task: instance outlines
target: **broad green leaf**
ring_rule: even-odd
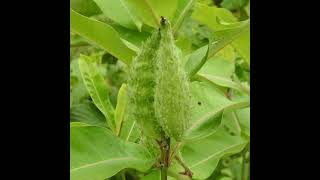
[[[123,0],[126,1],[131,6],[143,21],[146,24],[150,26],[155,28],[159,27],[160,20],[160,16],[163,16],[170,20],[171,20],[172,17],[176,9],[177,5],[177,0]]]
[[[247,37],[246,34],[250,29],[250,21],[248,20],[244,22],[233,28],[225,29],[217,31],[214,32],[214,40],[211,44],[210,42],[209,50],[209,54],[208,56],[209,58],[213,56],[219,51],[227,45],[231,43],[232,43],[233,46],[237,39],[245,37]],[[246,43],[250,41],[246,38],[244,39],[247,40],[243,42],[248,44],[244,44],[244,46],[250,45],[251,44]],[[235,48],[238,52],[240,50],[235,47]]]
[[[223,0],[221,4],[222,7],[230,10],[234,10],[239,9],[244,6],[248,3],[248,0]]]
[[[97,107],[104,115],[106,118],[108,126],[113,130],[115,130],[114,111],[114,109],[110,101],[109,96],[109,91],[103,77],[98,70],[95,62],[87,56],[82,55],[78,60],[81,73],[84,83],[94,103]]]
[[[80,103],[86,98],[89,97],[88,91],[83,83],[78,63],[76,59],[75,59],[70,62],[70,85],[72,86],[70,92],[70,98],[72,98],[72,102],[71,107]]]
[[[248,107],[250,102],[246,101],[238,102],[233,102],[229,100],[225,97],[224,93],[208,82],[192,82],[192,93],[193,97],[192,102],[194,105],[191,121],[189,126],[184,135],[184,139],[188,141],[198,139],[204,138],[211,135],[217,130],[221,123],[223,113],[236,109],[241,108]]]
[[[205,179],[209,177],[212,173],[216,167],[219,161],[223,157],[228,156],[239,152],[247,145],[247,141],[238,136],[232,136],[223,130],[223,128],[219,128],[215,133],[203,139],[195,141],[190,142],[183,146],[180,152],[183,160],[191,170],[193,173],[193,179]]]
[[[141,131],[136,123],[132,118],[126,118],[122,126],[121,131],[120,137],[126,141],[132,142],[136,142],[141,136]]]
[[[102,13],[100,9],[97,5],[93,0],[70,0],[70,7],[75,11],[85,16],[90,16],[97,15]]]
[[[236,49],[239,54],[240,55],[242,56],[248,65],[250,65],[250,28],[248,27],[246,31],[238,38],[234,41],[232,42],[232,46]]]
[[[244,109],[240,109],[236,111],[239,119],[241,128],[242,128],[242,132],[247,136],[250,137],[250,108],[246,108]]]
[[[161,180],[161,177],[160,170],[154,170],[152,171],[146,175],[141,177],[141,179],[139,180]]]
[[[173,28],[173,32],[175,32],[179,30],[179,28],[183,22],[185,18],[191,15],[192,11],[191,12],[193,5],[194,7],[195,1],[196,0],[178,0],[177,8],[173,19],[172,20]]]
[[[250,137],[250,108],[246,108],[242,109],[236,110],[233,112],[231,112],[224,114],[222,122],[227,128],[229,131],[235,134],[239,135],[242,134],[246,137]],[[240,130],[240,134],[239,134],[239,130]]]
[[[250,64],[250,19],[242,22],[237,22],[237,19],[233,16],[231,12],[226,9],[222,8],[212,7],[202,4],[197,4],[196,8],[192,16],[193,18],[197,20],[201,23],[206,25],[212,30],[215,37],[215,41],[210,44],[209,51],[209,57],[211,57],[219,51],[220,49],[228,44],[232,43],[233,47],[237,50],[240,55],[245,58],[247,63]],[[222,23],[217,21],[218,20],[224,22],[231,23],[231,24]],[[232,23],[236,23],[237,24],[232,24]]]
[[[94,0],[96,3],[100,8],[104,14],[105,15],[109,18],[123,26],[132,29],[137,29],[140,31],[142,26],[142,22],[138,16],[136,14],[132,8],[129,3],[126,2],[126,0]]]
[[[227,45],[215,54],[216,57],[221,57],[228,61],[233,62],[235,62],[236,56],[234,48],[230,45]]]
[[[235,67],[234,62],[227,61],[227,60],[221,57],[214,57],[207,60],[207,61],[202,67],[198,73],[199,74],[208,74],[213,76],[217,76],[221,77],[230,78],[235,71]]]
[[[96,20],[85,17],[70,9],[70,27],[72,31],[97,44],[114,56],[125,62],[127,64],[129,64],[134,56],[137,54],[132,50],[125,45],[119,36],[119,34],[109,25]]]
[[[75,125],[77,126],[71,125],[70,130],[70,176],[71,180],[102,180],[111,177],[123,169],[128,168],[133,168],[139,171],[145,172],[150,168],[155,161],[144,147],[140,145],[124,141],[117,137],[109,130],[105,128],[93,126]]]
[[[139,48],[142,44],[142,42],[146,40],[151,34],[147,32],[142,31],[142,32],[137,31],[126,28],[119,25],[112,25],[112,26],[118,33],[121,38],[122,39],[127,41],[131,43],[137,47]]]
[[[218,18],[226,22],[234,22],[237,20],[236,19],[229,10],[222,8],[215,7],[211,6],[208,6],[204,4],[197,3],[194,11],[192,15],[193,18],[201,23],[206,25],[211,29],[214,31],[222,30],[226,28],[225,26],[219,23],[218,23],[216,19]]]
[[[199,80],[206,81],[210,82],[219,86],[231,88],[236,90],[244,92],[248,94],[250,93],[250,89],[242,85],[240,84],[242,83],[237,83],[233,81],[229,78],[207,74],[198,74],[194,77]]]
[[[74,127],[78,127],[81,126],[79,127],[84,126],[93,126],[82,122],[71,122],[70,124],[70,128]]]
[[[207,60],[213,58],[214,56],[218,56],[221,57],[221,51],[231,51],[227,49],[229,44],[236,40],[239,36],[249,29],[249,21],[245,22],[247,23],[242,23],[241,25],[234,28],[221,30],[220,31],[216,31],[214,35],[215,39],[215,41],[210,43],[209,45],[209,49],[208,49],[208,45],[206,45],[198,49],[194,52],[191,55],[185,66],[187,72],[192,74],[196,74],[202,67],[206,62]],[[229,59],[229,57],[233,64],[234,55],[229,53],[227,56],[223,57],[225,59]],[[208,50],[207,54],[205,51],[207,48]]]
[[[118,94],[117,103],[115,111],[115,119],[116,131],[116,135],[119,136],[120,134],[121,129],[123,122],[125,118],[125,112],[128,104],[127,91],[127,86],[126,84],[122,84],[121,88],[119,90]]]
[[[75,105],[70,108],[70,121],[74,121],[87,123],[88,124],[97,126],[106,127],[106,120],[104,116],[91,101],[88,101],[78,104]]]
[[[161,177],[160,170],[152,170],[150,173],[145,176],[144,176],[139,180],[161,180]],[[170,180],[189,180],[191,179],[186,176],[176,173],[169,171],[168,170],[168,174],[167,179]]]
[[[190,53],[194,52],[193,51],[192,46],[192,42],[188,39],[182,36],[178,36],[178,38],[175,43],[178,48],[181,49],[182,55],[184,59],[185,57],[185,56],[189,55],[190,57]],[[183,60],[183,64],[185,63]]]
[[[185,65],[185,70],[190,78],[200,70],[201,68],[205,63],[207,59],[208,53],[208,45],[207,45],[198,49],[191,54],[188,60]]]

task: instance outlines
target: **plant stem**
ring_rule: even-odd
[[[170,153],[170,138],[167,138],[163,137],[161,143],[160,141],[161,157],[162,164],[161,171],[161,180],[167,180],[168,172],[169,163]]]
[[[177,142],[177,143],[171,153],[170,158],[171,159],[173,159],[175,155],[179,150],[183,143],[181,142]]]

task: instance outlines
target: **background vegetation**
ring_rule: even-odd
[[[181,49],[186,70],[190,75],[194,97],[198,100],[193,119],[201,118],[209,114],[214,114],[204,127],[199,128],[202,135],[190,136],[191,140],[182,147],[179,153],[193,173],[193,179],[214,179],[223,180],[234,179],[239,180],[250,179],[250,104],[250,46],[250,2],[246,0],[149,0],[71,0],[70,19],[70,92],[71,150],[70,169],[71,179],[91,179],[95,180],[108,179],[159,179],[159,171],[152,167],[152,157],[145,157],[144,153],[147,141],[143,137],[133,122],[121,112],[122,102],[123,95],[128,77],[128,66],[141,47],[142,42],[148,38],[153,30],[157,29],[160,15],[167,17],[171,23],[175,32],[176,45]],[[134,156],[136,160],[112,161],[104,166],[95,167],[89,166],[100,158],[109,160],[123,155]],[[109,114],[114,114],[116,124],[120,122],[122,129],[117,131],[117,138],[112,134],[104,132],[103,128],[110,128],[110,124],[106,123],[111,118]],[[177,162],[173,162],[169,176],[176,179],[183,178],[178,174],[184,170]],[[224,111],[231,106],[238,106],[230,111]],[[101,102],[96,102],[100,98]]]

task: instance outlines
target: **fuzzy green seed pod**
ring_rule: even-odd
[[[146,42],[142,45],[141,50],[138,54],[134,59],[131,64],[129,72],[128,88],[129,104],[129,112],[131,116],[137,123],[140,127],[145,135],[151,137],[156,138],[160,137],[161,133],[161,128],[156,120],[154,107],[155,79],[155,58],[159,47],[160,41],[160,32],[156,31],[151,36]]]
[[[167,137],[174,137],[177,141],[181,140],[182,136],[188,125],[191,116],[190,112],[191,108],[190,100],[191,96],[189,81],[182,65],[182,57],[181,52],[175,45],[171,27],[169,22],[162,17],[160,31],[161,37],[160,44],[159,48],[157,52],[156,63],[156,68],[155,72],[156,76],[156,81],[154,103],[154,107],[157,120],[165,133]]]

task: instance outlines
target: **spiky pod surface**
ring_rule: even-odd
[[[155,81],[155,63],[156,53],[159,47],[160,41],[160,33],[156,30],[146,42],[142,45],[141,50],[138,54],[133,60],[130,67],[129,74],[128,85],[129,107],[129,112],[134,119],[142,130],[145,135],[154,138],[160,138],[161,128],[156,120],[154,106],[154,94],[156,82]]]
[[[154,107],[156,116],[159,123],[166,136],[175,138],[177,141],[181,140],[184,132],[188,126],[189,121],[191,116],[191,109],[190,100],[191,98],[190,83],[182,65],[182,57],[181,52],[175,45],[170,23],[167,21],[161,21],[160,33],[161,37],[160,44],[155,62],[156,64],[156,68],[155,72],[156,76],[155,94],[154,101]]]

